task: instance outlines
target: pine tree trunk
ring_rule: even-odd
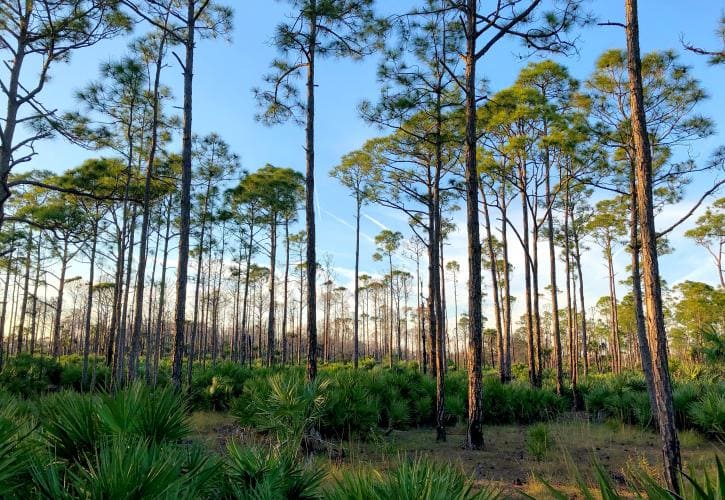
[[[126,276],[124,282],[123,302],[120,316],[119,331],[117,336],[116,355],[114,362],[115,381],[119,386],[123,384],[125,380],[125,370],[124,361],[127,344],[127,332],[128,314],[129,298],[131,290],[131,279],[133,267],[133,250],[135,242],[135,232],[137,216],[137,206],[134,204],[131,214],[131,220],[129,232],[129,238],[126,267]]]
[[[642,265],[647,324],[652,350],[656,400],[659,425],[662,442],[665,478],[670,489],[676,494],[680,494],[680,481],[681,463],[680,448],[675,424],[671,382],[668,365],[668,350],[663,311],[658,263],[656,233],[654,219],[652,173],[652,160],[644,106],[639,40],[637,0],[625,0],[627,51],[627,63],[630,95],[631,123],[636,155],[637,201],[642,249]]]
[[[637,340],[642,368],[648,389],[648,393],[653,416],[658,414],[658,404],[656,396],[652,352],[646,329],[643,304],[640,268],[639,219],[637,204],[638,197],[635,178],[635,166],[632,162],[630,176],[630,244],[632,289],[634,302]],[[615,338],[615,346],[617,354],[617,373],[621,372],[621,351],[619,341],[619,334]]]
[[[68,241],[66,238],[63,242],[63,252],[61,258],[61,266],[59,279],[58,294],[56,301],[56,310],[53,331],[53,357],[57,359],[61,353],[61,319],[63,303],[63,298],[68,260]]]
[[[588,377],[589,369],[588,342],[586,312],[584,294],[583,273],[581,260],[580,241],[578,232],[575,227],[573,231],[574,241],[574,257],[579,280],[579,295],[581,307],[581,331],[583,362],[583,371],[584,377]]]
[[[82,381],[81,385],[83,389],[88,388],[87,384],[88,380],[88,366],[90,351],[91,323],[93,306],[93,301],[95,264],[98,235],[98,226],[99,222],[97,218],[93,225],[92,243],[90,258],[89,270],[88,287],[86,305],[84,331],[83,365],[82,370]]]
[[[163,322],[163,316],[165,311],[166,285],[166,277],[168,253],[168,249],[170,237],[171,217],[171,205],[172,201],[170,197],[168,211],[166,215],[166,225],[164,239],[163,259],[162,259],[158,309],[155,333],[155,343],[156,349],[154,359],[153,379],[152,384],[156,386],[158,375],[158,371],[159,359],[162,354],[161,333]]]
[[[554,237],[553,211],[550,207],[547,219],[549,258],[552,313],[552,333],[554,341],[556,380],[556,390],[557,394],[562,394],[563,386],[563,361],[560,330],[557,280],[556,271],[556,254]],[[546,200],[547,206],[551,207],[553,204],[551,188],[550,170],[547,165],[546,182]]]
[[[527,334],[528,374],[529,381],[532,387],[537,387],[537,374],[533,317],[531,275],[528,208],[527,195],[525,191],[525,167],[520,166],[521,184],[520,191],[522,215],[522,241],[524,254],[525,308]]]
[[[191,200],[192,152],[192,115],[194,48],[195,44],[196,0],[187,0],[186,27],[186,37],[184,41],[185,59],[183,70],[184,89],[183,106],[182,161],[182,175],[180,189],[180,210],[177,275],[176,288],[175,331],[173,352],[172,371],[172,383],[177,391],[181,388],[186,315],[186,295],[188,276]]]
[[[512,377],[511,373],[513,353],[513,344],[511,338],[512,325],[511,302],[510,277],[510,266],[508,254],[507,219],[507,204],[505,186],[505,180],[502,180],[501,213],[501,227],[502,247],[503,269],[504,274],[503,303],[503,325],[504,331],[505,365],[505,382],[511,381]]]
[[[245,267],[244,290],[242,302],[242,320],[241,329],[242,345],[245,346],[240,351],[240,364],[243,364],[245,360],[245,353],[251,361],[251,350],[246,348],[246,341],[245,339],[249,337],[248,329],[248,312],[250,276],[250,272],[253,246],[254,242],[254,222],[250,220],[249,229],[249,240],[247,244],[247,250]]]
[[[307,365],[307,380],[312,382],[317,376],[317,357],[316,280],[317,268],[315,222],[314,197],[314,176],[315,164],[314,145],[315,89],[315,55],[317,44],[317,19],[316,14],[317,4],[316,0],[310,0],[308,9],[311,13],[308,49],[308,59],[306,88],[307,92],[306,113],[306,192],[305,207],[307,247],[306,253],[307,269],[307,332],[308,342]]]
[[[569,359],[570,375],[572,386],[572,390],[576,398],[577,368],[577,362],[576,358],[574,324],[575,320],[572,309],[571,276],[571,247],[569,225],[570,227],[570,188],[568,182],[565,189],[564,204],[564,227],[563,225],[564,239],[565,275],[566,285],[567,317],[567,329],[569,348]]]
[[[536,387],[542,387],[543,364],[542,353],[542,332],[539,299],[538,270],[538,226],[534,214],[532,214],[532,220],[533,230],[531,246],[532,287],[531,296],[532,294],[533,317],[534,321],[536,348],[536,373],[535,377],[536,383]]]
[[[267,328],[267,347],[266,360],[267,366],[272,366],[274,361],[275,339],[275,285],[277,238],[277,233],[276,214],[272,214],[272,223],[270,229],[270,261],[269,284],[269,304]]]
[[[24,17],[16,22],[21,26],[27,27],[18,31],[17,44],[14,50],[15,57],[13,58],[7,82],[7,88],[4,92],[7,96],[7,102],[6,111],[0,143],[0,230],[3,226],[5,215],[5,203],[9,198],[11,194],[7,183],[12,165],[14,135],[18,119],[20,79],[22,68],[28,45],[28,32],[27,28],[33,11],[32,4],[30,8],[26,8]]]
[[[356,226],[355,255],[354,284],[354,303],[353,326],[353,363],[354,369],[358,369],[359,359],[359,267],[360,245],[360,229],[361,195],[358,189],[356,193]]]
[[[485,230],[487,235],[486,240],[491,278],[492,286],[492,292],[494,304],[494,315],[497,338],[497,347],[499,363],[499,377],[502,383],[506,381],[506,370],[504,337],[501,314],[500,293],[498,275],[498,264],[494,247],[492,229],[488,204],[485,192],[480,186],[483,209]]]
[[[285,364],[288,362],[288,341],[287,330],[288,308],[288,293],[289,271],[290,250],[289,233],[289,219],[285,219],[285,263],[283,299],[283,316],[281,330],[282,328],[282,363]]]
[[[159,249],[161,237],[161,230],[162,222],[160,217],[156,227],[156,238],[154,252],[154,257],[150,281],[151,285],[148,303],[146,327],[146,342],[145,365],[145,377],[147,385],[151,386],[153,378],[153,361],[155,357],[156,345],[153,329],[153,310],[156,270],[158,261]],[[159,215],[161,214],[159,209]]]
[[[38,290],[40,282],[41,260],[42,244],[43,240],[42,235],[39,234],[36,250],[36,261],[34,282],[33,295],[33,303],[31,315],[31,326],[30,331],[31,335],[30,342],[30,352],[31,356],[34,355],[36,346],[37,333],[38,297]],[[0,361],[0,372],[2,369],[2,364]],[[2,343],[0,342],[0,348]]]
[[[481,245],[479,232],[477,150],[476,107],[476,54],[477,20],[477,0],[467,0],[466,22],[465,87],[466,132],[465,143],[465,167],[466,213],[468,240],[468,309],[469,313],[468,358],[468,416],[465,446],[468,449],[481,449],[484,445],[482,425],[483,416],[482,399],[482,332]]]
[[[159,116],[160,112],[160,97],[159,93],[161,72],[167,32],[164,28],[159,44],[155,65],[155,74],[153,86],[153,108],[151,122],[151,134],[145,178],[142,211],[142,218],[136,288],[135,295],[136,303],[134,313],[134,318],[131,335],[131,349],[129,359],[129,381],[133,382],[137,372],[141,346],[141,333],[143,314],[145,280],[148,246],[148,235],[150,223],[151,201],[151,185],[153,177],[158,141]]]
[[[29,233],[28,240],[26,245],[24,281],[21,307],[16,339],[17,345],[17,354],[21,354],[23,350],[25,319],[27,309],[27,305],[29,293],[30,277],[31,261],[32,239],[32,229]]]
[[[608,240],[605,250],[607,261],[609,280],[610,302],[610,351],[614,353],[619,335],[618,306],[616,291],[616,286],[613,262],[612,248],[612,244],[611,240]],[[615,357],[613,353],[612,359],[613,372],[616,373],[614,369],[615,363]]]

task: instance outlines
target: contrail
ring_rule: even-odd
[[[388,230],[389,228],[385,225],[379,221],[372,217],[367,214],[363,214],[363,216],[384,230]]]
[[[328,215],[342,224],[352,229],[356,228],[351,224],[345,220],[326,210],[324,212]]]
[[[355,225],[354,227],[351,223],[326,210],[324,210],[325,213],[342,224],[354,230],[355,230]],[[360,235],[365,238],[371,242],[374,242],[374,238],[370,236],[364,232],[361,231]]]

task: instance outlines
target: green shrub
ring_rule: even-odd
[[[657,500],[720,500],[725,497],[725,471],[719,457],[715,457],[715,464],[716,471],[714,481],[707,472],[696,474],[691,470],[688,474],[682,473],[682,490],[680,494],[675,494],[670,491],[648,472],[643,470],[634,470],[629,472],[630,477],[625,486],[619,491],[612,478],[600,464],[595,464],[596,482],[596,487],[592,487],[585,482],[579,471],[575,467],[574,474],[579,495],[577,497],[588,499],[602,498],[609,500],[614,500],[634,498]],[[554,499],[566,499],[571,497],[571,492],[561,492],[539,476],[539,479]]]
[[[359,367],[364,369],[369,370],[373,369],[376,365],[377,363],[375,359],[373,358],[368,357],[360,360],[359,361]]]
[[[646,392],[632,393],[631,403],[632,401],[632,410],[633,420],[642,428],[653,428],[654,422],[649,397]]]
[[[380,411],[378,398],[371,393],[369,387],[369,380],[370,376],[367,372],[361,373],[356,373],[350,370],[336,372],[329,375],[329,384],[327,392],[327,401],[324,408],[324,414],[320,420],[321,432],[324,434],[346,439],[354,435],[365,437],[377,428]]]
[[[527,449],[536,460],[540,461],[544,459],[552,444],[552,438],[550,430],[546,424],[539,423],[530,427],[527,432],[526,441],[526,445]]]
[[[189,460],[190,455],[184,450],[176,447],[162,447],[151,445],[144,440],[120,438],[112,440],[101,447],[98,453],[88,458],[74,477],[72,487],[79,497],[124,499],[147,498],[189,499],[198,498],[209,489],[209,481],[216,475],[218,467],[213,460],[194,455],[194,460]]]
[[[483,397],[484,401],[483,408],[483,419],[485,424],[509,424],[513,422],[513,413],[510,405],[508,385],[502,384],[498,378],[488,378],[484,380],[483,389]]]
[[[29,397],[45,392],[51,387],[60,385],[61,379],[61,367],[57,361],[46,357],[35,357],[28,354],[22,354],[8,358],[0,376],[0,385],[13,394]]]
[[[685,428],[690,427],[691,422],[689,417],[689,413],[691,405],[696,402],[700,394],[700,388],[695,382],[686,382],[681,384],[676,385],[673,392],[673,404],[675,413],[676,423],[679,428]]]
[[[691,405],[688,413],[694,424],[703,432],[712,436],[725,437],[725,394],[714,389],[710,389],[703,394],[699,400]]]
[[[3,494],[8,495],[24,485],[27,481],[32,458],[37,451],[35,444],[30,436],[31,428],[23,422],[25,417],[17,401],[8,396],[0,395],[0,490]]]
[[[605,384],[597,384],[592,386],[590,390],[586,394],[584,400],[586,410],[589,414],[591,416],[598,420],[602,419],[605,415],[601,414],[606,411],[607,401],[613,393],[611,389]]]
[[[210,409],[220,411],[227,410],[234,399],[242,395],[245,382],[252,376],[260,376],[262,371],[257,369],[253,370],[233,362],[222,362],[213,367],[203,369],[197,366],[193,373],[191,389],[191,399],[190,404],[193,408],[202,409]]]
[[[119,391],[114,395],[105,395],[98,410],[100,419],[105,429],[109,434],[134,436],[152,443],[175,442],[187,436],[190,431],[188,409],[183,399],[170,387],[154,389],[148,387],[142,382],[136,382],[132,386]]]
[[[337,480],[334,486],[327,491],[325,497],[331,500],[359,500],[377,498],[395,500],[415,499],[420,500],[445,500],[449,499],[466,500],[477,500],[494,499],[498,497],[498,493],[484,488],[474,492],[472,483],[463,475],[460,470],[449,464],[445,465],[437,464],[420,458],[405,460],[386,474],[381,474],[375,471],[358,470],[347,474]]]
[[[69,364],[61,367],[60,385],[65,388],[73,389],[79,392],[82,388],[82,365],[76,364]]]
[[[319,378],[308,384],[301,373],[293,372],[289,374],[279,373],[258,381],[245,387],[244,398],[240,398],[239,403],[233,411],[243,424],[250,425],[263,432],[273,434],[280,445],[297,451],[306,432],[320,422],[327,401],[326,396],[327,381],[321,382]]]
[[[97,400],[92,396],[71,391],[65,391],[60,393],[48,396],[40,402],[40,419],[42,426],[43,435],[58,457],[70,461],[78,460],[86,455],[94,453],[102,438],[102,433],[97,410]]]
[[[228,493],[235,498],[282,499],[314,499],[319,498],[320,485],[326,474],[323,468],[304,467],[290,454],[252,448],[243,448],[232,442],[227,449],[226,472],[226,481]]]

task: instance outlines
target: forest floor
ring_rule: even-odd
[[[631,471],[645,470],[659,477],[660,458],[659,437],[653,432],[614,422],[592,423],[580,415],[573,414],[548,424],[553,441],[543,459],[537,461],[527,449],[526,442],[528,426],[518,425],[488,426],[484,429],[485,449],[480,451],[463,450],[462,445],[465,435],[465,425],[448,428],[447,442],[436,443],[434,429],[423,428],[378,433],[366,441],[357,440],[332,443],[333,456],[317,455],[314,460],[330,469],[331,477],[346,469],[369,466],[383,471],[395,465],[401,458],[423,456],[433,460],[458,465],[479,484],[486,484],[502,492],[505,498],[520,497],[519,493],[523,492],[535,498],[551,498],[539,477],[576,498],[574,478],[578,471],[588,484],[596,484],[594,463],[600,464],[618,484],[624,485]],[[233,416],[224,413],[196,412],[192,416],[193,438],[214,449],[222,450],[230,439],[248,444],[259,443],[260,437],[237,426]],[[723,453],[722,444],[709,441],[695,431],[684,431],[680,435],[684,467],[700,473],[705,463],[712,463],[714,455]]]

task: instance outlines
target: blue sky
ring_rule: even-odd
[[[200,41],[196,58],[194,93],[194,130],[197,135],[217,131],[240,156],[245,169],[253,170],[267,163],[304,170],[304,130],[292,124],[268,128],[256,122],[254,116],[256,110],[251,89],[262,84],[262,78],[276,53],[269,41],[275,26],[289,10],[286,2],[226,0],[235,10],[233,39],[231,43],[220,41]],[[343,154],[359,147],[367,139],[382,132],[366,125],[359,117],[356,108],[362,99],[375,99],[378,93],[376,70],[378,58],[373,56],[362,62],[321,60],[318,69],[317,118],[316,134],[318,217],[318,254],[331,253],[337,267],[338,281],[349,284],[353,262],[353,203],[343,188],[326,175]],[[698,0],[690,2],[675,0],[640,0],[642,51],[676,48],[711,96],[702,111],[715,120],[718,130],[715,136],[699,142],[692,152],[701,160],[725,140],[721,129],[725,121],[724,67],[708,67],[704,58],[683,52],[680,43],[680,36],[697,45],[717,47],[719,43],[714,33],[717,20],[725,8],[724,0]],[[43,99],[50,107],[65,110],[76,109],[72,93],[97,77],[99,63],[122,56],[126,41],[114,40],[76,54],[70,65],[58,67]],[[662,258],[662,269],[666,279],[671,283],[687,278],[715,282],[714,268],[706,253],[683,239],[679,231],[672,239],[677,253]],[[579,32],[578,54],[561,60],[576,78],[585,79],[591,71],[597,56],[607,49],[625,45],[621,28],[593,26]],[[511,84],[526,62],[517,58],[518,45],[503,42],[480,64],[479,73],[489,80],[494,91]],[[369,257],[375,251],[371,239],[384,226],[405,231],[404,217],[390,211],[372,206],[366,208],[362,223],[362,271],[374,274],[384,270]],[[58,139],[39,145],[37,156],[28,167],[58,171],[72,167],[93,154]],[[594,246],[585,256],[587,291],[590,304],[606,290],[605,267]],[[588,5],[602,19],[616,21],[623,20],[623,2],[619,0],[595,0]],[[687,209],[689,203],[711,179],[700,179],[693,186],[684,202],[669,208],[661,217],[662,226]],[[460,229],[451,239],[447,254],[465,265],[465,233]],[[181,96],[178,66],[172,64],[164,73],[177,98]],[[404,0],[379,0],[384,9],[403,10],[414,2]],[[625,255],[618,255],[622,274],[627,259]],[[459,222],[464,219],[461,212],[456,218]],[[544,267],[542,277],[549,273]]]

